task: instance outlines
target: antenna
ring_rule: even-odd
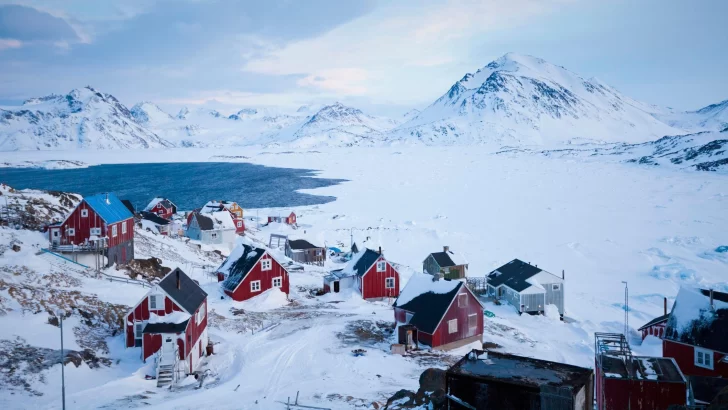
[[[629,314],[628,297],[628,283],[629,282],[625,281],[620,282],[625,285],[625,300],[624,304],[625,316],[625,326],[624,331],[625,337],[629,338],[629,323],[628,318]]]

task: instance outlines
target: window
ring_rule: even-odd
[[[126,221],[124,221],[121,223],[122,229],[122,234],[126,234],[127,232],[127,225]]]
[[[270,259],[265,259],[261,260],[261,270],[264,271],[268,271],[272,269],[272,260]]]
[[[211,238],[214,239],[218,238],[217,237],[217,233],[216,232],[212,232],[211,234]]]
[[[319,248],[319,250],[316,250],[315,253],[316,256],[322,256],[322,252]]]
[[[468,316],[468,326],[470,329],[478,327],[477,326],[477,314],[471,314],[469,315]]]
[[[457,333],[458,329],[457,319],[453,319],[449,321],[448,322],[448,330],[449,334]]]
[[[81,212],[81,217],[88,217],[88,209],[82,209]]]
[[[143,322],[135,322],[134,331],[135,347],[141,347],[142,345],[143,328],[144,326]]]
[[[205,311],[206,305],[205,307],[205,302],[203,302],[200,307],[196,316],[196,320],[197,324],[200,324],[204,318],[205,316]]]
[[[395,278],[393,277],[389,277],[385,279],[385,287],[388,289],[393,289],[395,286]]]
[[[75,234],[75,229],[73,228],[67,228],[67,230],[66,232],[67,236],[74,236]]]
[[[164,215],[164,210],[159,210],[158,213],[160,216]]]
[[[696,347],[694,348],[695,356],[695,364],[696,366],[708,369],[713,369],[713,362],[712,360],[713,356],[713,352],[709,350]]]
[[[467,295],[468,294],[459,294],[458,297],[458,307],[468,307],[469,301]]]
[[[279,288],[282,287],[282,277],[276,277],[272,279],[272,286],[275,287]]]
[[[251,284],[251,292],[259,292],[261,289],[261,284],[259,280],[257,281],[252,281]]]
[[[116,237],[117,236],[118,226],[116,225],[112,225],[112,237]]]
[[[553,284],[552,286],[552,290],[555,291],[559,291],[560,289],[560,284]]]
[[[101,235],[101,228],[96,227],[92,227],[91,229],[90,227],[90,234],[93,235],[97,235],[97,236]]]
[[[237,221],[237,227],[240,228],[241,228],[243,223],[241,222],[243,221]]]
[[[376,271],[379,272],[385,272],[386,270],[386,261],[378,261],[376,267]]]
[[[163,309],[163,300],[161,295],[150,295],[149,298],[149,309],[152,310],[156,310]]]

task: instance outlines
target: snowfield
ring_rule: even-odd
[[[636,328],[662,313],[662,297],[668,297],[670,307],[681,286],[699,286],[727,292],[728,253],[715,251],[728,243],[728,181],[725,174],[622,162],[612,156],[547,156],[515,151],[502,156],[482,147],[395,146],[374,148],[329,148],[316,151],[261,151],[250,148],[141,150],[133,152],[19,152],[0,160],[39,162],[59,158],[91,163],[199,161],[211,158],[241,158],[260,165],[319,169],[319,177],[348,179],[343,183],[306,192],[337,197],[336,202],[297,208],[299,229],[277,224],[257,228],[253,209],[245,209],[249,243],[267,244],[270,233],[281,233],[317,244],[348,248],[351,234],[359,247],[382,248],[386,258],[399,266],[403,288],[411,275],[421,271],[424,258],[446,245],[469,259],[469,276],[482,276],[516,257],[554,273],[565,270],[566,320],[562,322],[552,316],[518,316],[511,306],[484,304],[496,317],[486,318],[484,341],[500,345],[502,351],[593,368],[593,333],[624,330],[624,281],[629,281],[631,342],[637,353],[655,354],[661,351],[652,339],[642,345]],[[222,297],[218,283],[207,273],[221,261],[182,241],[137,231],[137,258],[158,257],[170,268],[181,267],[209,293],[210,337],[215,344],[215,353],[203,366],[211,371],[201,386],[191,378],[174,391],[155,388],[155,381],[143,379],[149,367],[139,360],[139,349],[122,349],[122,335],[105,336],[110,364],[97,367],[66,365],[68,408],[133,408],[149,404],[156,408],[277,409],[298,391],[300,403],[334,409],[373,408],[401,389],[417,390],[419,374],[428,367],[445,367],[469,349],[410,358],[389,354],[393,313],[387,302],[366,303],[350,292],[315,297],[311,290],[319,288],[328,269],[341,266],[333,263],[290,273],[291,291],[288,302],[274,293],[241,304]],[[22,309],[6,284],[32,286],[27,274],[14,274],[22,265],[51,278],[59,270],[34,252],[45,243],[40,233],[0,228],[1,266],[0,304],[6,315],[0,316],[1,342],[22,337],[31,346],[59,349],[53,340],[59,328],[46,323],[49,316],[44,309]],[[0,408],[58,408],[60,396],[60,374],[58,365],[40,371],[31,386],[43,395],[35,395],[20,387],[0,389]],[[75,286],[57,284],[49,279],[33,279],[52,289],[74,289],[112,303],[133,306],[146,291],[137,285],[111,282],[72,272]],[[84,326],[76,312],[63,325],[70,327]],[[66,334],[69,349],[83,348],[73,335]],[[17,254],[6,246],[20,239],[22,250]],[[350,355],[356,347],[368,350],[363,358]],[[260,209],[261,220],[277,209]],[[244,204],[246,198],[227,198]],[[110,268],[108,274],[123,275]]]

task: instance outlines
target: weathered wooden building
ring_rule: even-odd
[[[156,355],[158,386],[163,382],[171,382],[174,377],[174,372],[191,373],[197,369],[203,356],[208,342],[207,329],[207,294],[198,284],[178,268],[169,273],[158,283],[127,313],[124,327],[126,347],[141,347],[141,358],[146,361],[149,357]]]
[[[326,258],[326,248],[314,245],[307,241],[302,239],[287,239],[285,243],[285,255],[294,261],[299,263],[312,264],[322,266],[324,265]]]
[[[153,213],[163,218],[167,219],[171,219],[173,215],[177,214],[177,206],[168,199],[160,197],[156,197],[145,207],[144,211]]]
[[[593,410],[593,370],[565,364],[507,354],[478,350],[473,350],[446,371],[446,387],[447,409],[490,410]]]
[[[595,358],[597,410],[621,410],[625,409],[642,410],[666,410],[673,405],[686,405],[687,381],[673,358],[633,356],[627,341],[623,334],[603,333],[595,333]]]
[[[415,274],[410,279],[393,305],[395,321],[399,325],[410,325],[416,329],[415,339],[437,350],[450,350],[474,342],[482,341],[483,333],[483,307],[477,298],[462,281],[443,279],[424,274]]]
[[[245,301],[273,288],[278,288],[287,295],[289,291],[289,276],[287,271],[267,250],[246,245],[241,243],[232,251],[230,255],[216,271],[219,281],[222,281],[222,290],[235,301]]]
[[[448,279],[461,279],[466,277],[469,265],[466,259],[460,254],[455,253],[450,250],[448,246],[444,246],[442,252],[437,252],[429,254],[427,258],[423,262],[423,272],[432,275],[438,275],[441,277]]]
[[[77,252],[100,253],[106,257],[107,266],[129,263],[134,257],[134,224],[133,215],[119,199],[112,193],[108,193],[85,197],[77,206],[61,223],[50,225],[48,231],[51,250],[58,252]]]
[[[543,313],[546,305],[555,305],[558,309],[560,315],[564,315],[564,286],[565,282],[563,272],[561,277],[558,276],[518,259],[515,259],[489,273],[487,277],[487,283],[488,295],[495,298],[504,300],[516,308],[519,313]]]
[[[666,325],[665,335],[663,339],[663,357],[673,357],[685,375],[694,376],[728,377],[728,293],[719,292],[711,290],[683,287],[679,291]]]

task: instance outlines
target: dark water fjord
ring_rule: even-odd
[[[175,202],[180,210],[189,210],[200,207],[210,200],[234,200],[244,208],[287,207],[327,203],[337,199],[332,196],[319,196],[296,192],[296,190],[323,187],[337,184],[345,180],[313,178],[314,171],[309,170],[269,167],[245,163],[167,163],[99,165],[80,169],[56,170],[21,168],[0,168],[0,181],[18,189],[28,188],[79,193],[84,196],[113,191],[120,199],[130,199],[137,209],[143,208],[156,196],[166,197]]]

